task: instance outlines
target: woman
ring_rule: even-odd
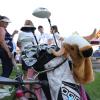
[[[37,60],[34,58],[33,57],[33,51],[35,50],[32,50],[37,48],[35,48],[37,44],[37,39],[36,41],[37,38],[33,36],[35,36],[34,32],[36,28],[34,26],[31,20],[26,20],[24,25],[21,29],[21,31],[23,32],[19,33],[19,35],[17,43],[18,47],[21,49],[21,54],[22,64],[22,68],[25,72],[25,76],[24,77],[26,80],[31,79],[32,79],[34,75],[36,72],[32,67]],[[41,100],[40,91],[40,89],[36,89],[38,90],[35,90],[36,95],[38,99],[39,100]],[[27,88],[30,89],[30,85],[26,85]],[[30,95],[28,94],[25,95],[28,97],[30,97]]]
[[[1,75],[4,77],[7,77],[8,78],[11,74],[13,68],[13,64],[11,59],[12,57],[12,53],[11,53],[13,49],[12,37],[11,36],[7,31],[6,29],[10,21],[9,18],[8,18],[5,16],[0,16],[0,56],[2,64],[2,69],[3,71]]]
[[[58,26],[55,25],[51,26],[50,33],[51,31],[51,45],[55,45],[59,47],[61,47],[61,44],[63,40],[63,37],[61,37],[57,27]],[[50,42],[49,41],[49,43],[50,43]]]

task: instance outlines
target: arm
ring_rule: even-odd
[[[0,44],[2,48],[6,51],[9,57],[10,59],[11,57],[11,53],[8,47],[8,46],[5,41],[5,30],[2,28],[0,28]]]
[[[22,36],[20,32],[17,40],[17,45],[20,50],[22,46],[21,45],[21,38]]]
[[[18,34],[18,30],[15,30],[12,34],[12,38],[16,35],[14,34]]]
[[[68,49],[72,46],[66,43],[63,43],[59,51],[52,50],[53,55],[58,56],[62,56],[63,54],[64,57],[68,57],[69,51],[71,49]]]
[[[84,36],[83,38],[84,38],[88,41],[90,41],[94,38],[96,37],[96,29],[94,29],[93,33],[88,36]]]
[[[59,40],[62,41],[65,39],[62,37],[61,36]]]
[[[17,46],[19,47],[20,50],[21,48],[21,44],[18,40],[17,42]]]

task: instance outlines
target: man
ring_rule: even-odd
[[[50,41],[50,37],[51,39],[50,34],[44,33],[44,29],[43,26],[39,25],[38,28],[39,34],[40,32],[39,40],[39,44],[51,44],[49,43]]]
[[[1,76],[9,78],[7,77],[9,77],[11,73],[13,68],[13,64],[11,59],[12,55],[11,53],[13,49],[12,37],[11,36],[7,31],[6,29],[8,25],[10,22],[9,18],[8,18],[5,16],[0,16],[0,56],[2,67],[2,72]]]

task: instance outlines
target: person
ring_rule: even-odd
[[[15,42],[14,41],[14,37],[17,33],[18,35],[18,30],[14,30],[14,31],[11,36],[12,36],[13,42],[13,49],[12,53],[15,59],[16,53],[16,46],[17,46]]]
[[[28,80],[33,78],[34,74],[36,73],[32,66],[35,65],[33,64],[37,61],[34,57],[33,59],[33,51],[37,48],[35,48],[38,44],[38,37],[36,37],[35,33],[34,33],[36,29],[33,24],[31,20],[25,20],[25,23],[23,27],[22,26],[20,30],[22,31],[19,33],[19,34],[17,42],[17,46],[20,48],[21,52],[22,67],[22,69],[23,69],[25,73],[24,74],[24,79]],[[41,99],[40,89],[35,89],[37,90],[34,90],[36,95],[38,99],[38,100],[42,100]],[[28,84],[27,83],[26,88],[30,89],[30,85]],[[28,97],[29,99],[30,95],[30,94],[27,93],[26,95],[25,93],[26,97]]]
[[[95,38],[97,37],[96,28],[95,28],[91,34],[86,36],[83,36],[83,38],[84,38],[88,41],[90,41]]]
[[[61,44],[63,40],[63,37],[61,37],[59,32],[58,29],[57,25],[53,25],[53,27],[52,25],[50,29],[51,35],[51,42],[52,40],[51,44],[53,45],[57,45],[55,46],[61,47]]]
[[[49,36],[50,38],[49,34],[44,32],[44,29],[42,25],[39,25],[38,28],[39,34],[40,32],[39,40],[39,44],[49,44]]]
[[[99,45],[100,43],[100,30],[96,32],[95,37],[90,40],[90,43],[93,45]]]
[[[51,36],[51,40],[50,44],[54,45],[58,45],[56,46],[61,47],[62,43],[64,39],[64,37],[60,36],[60,33],[59,33],[57,25],[53,25],[52,27],[51,25],[50,31],[52,35]],[[86,36],[83,36],[83,38],[90,42],[93,38],[94,39],[97,35],[96,31],[96,27],[91,34]],[[77,34],[77,32],[73,33],[76,34]]]
[[[46,86],[46,89],[44,89],[46,96],[47,99],[50,100],[54,100],[58,99],[56,98],[58,94],[59,88],[61,87],[59,87],[61,84],[63,79],[64,81],[66,80],[70,80],[71,83],[72,81],[75,82],[75,80],[74,80],[72,75],[67,75],[65,74],[70,74],[70,72],[71,72],[69,67],[65,67],[68,66],[69,66],[68,61],[68,60],[64,63],[66,64],[62,64],[61,67],[58,68],[53,71],[48,72],[47,75],[42,76],[43,74],[41,76],[39,79],[43,79],[46,80],[44,79],[48,80],[49,84],[49,87],[47,88]],[[55,58],[55,56],[46,53],[46,56],[44,56],[44,53],[42,57],[38,57],[41,59],[38,60],[38,64],[37,62],[34,67],[36,71],[37,70],[38,71],[45,70],[47,66],[47,69],[51,67],[56,66],[56,64],[59,64],[61,59],[61,62],[64,58],[65,60],[65,57],[59,57]],[[52,40],[50,45],[56,45],[53,35],[55,35],[56,38],[59,44],[59,42],[60,38],[63,42],[63,38],[59,35],[57,26],[51,26],[51,34],[52,32],[51,36],[51,40]],[[49,91],[47,90],[50,90],[50,94],[49,95]],[[52,89],[53,91],[51,94]],[[57,35],[55,34],[56,32],[57,34]],[[36,69],[35,67],[36,65]],[[66,68],[66,72],[65,70]],[[59,100],[61,100],[60,98]],[[54,57],[51,57],[52,56]],[[53,59],[54,58],[56,59]],[[61,79],[58,79],[59,78]]]
[[[13,51],[13,47],[12,38],[10,34],[9,33],[6,28],[7,28],[8,24],[10,23],[10,19],[8,17],[4,16],[0,16],[0,57],[2,65],[2,72],[1,76],[6,77],[8,78],[11,74],[13,69],[12,57],[12,53],[11,52]]]

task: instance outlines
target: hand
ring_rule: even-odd
[[[16,34],[18,34],[18,30],[14,30],[13,34],[11,35],[14,36]]]

